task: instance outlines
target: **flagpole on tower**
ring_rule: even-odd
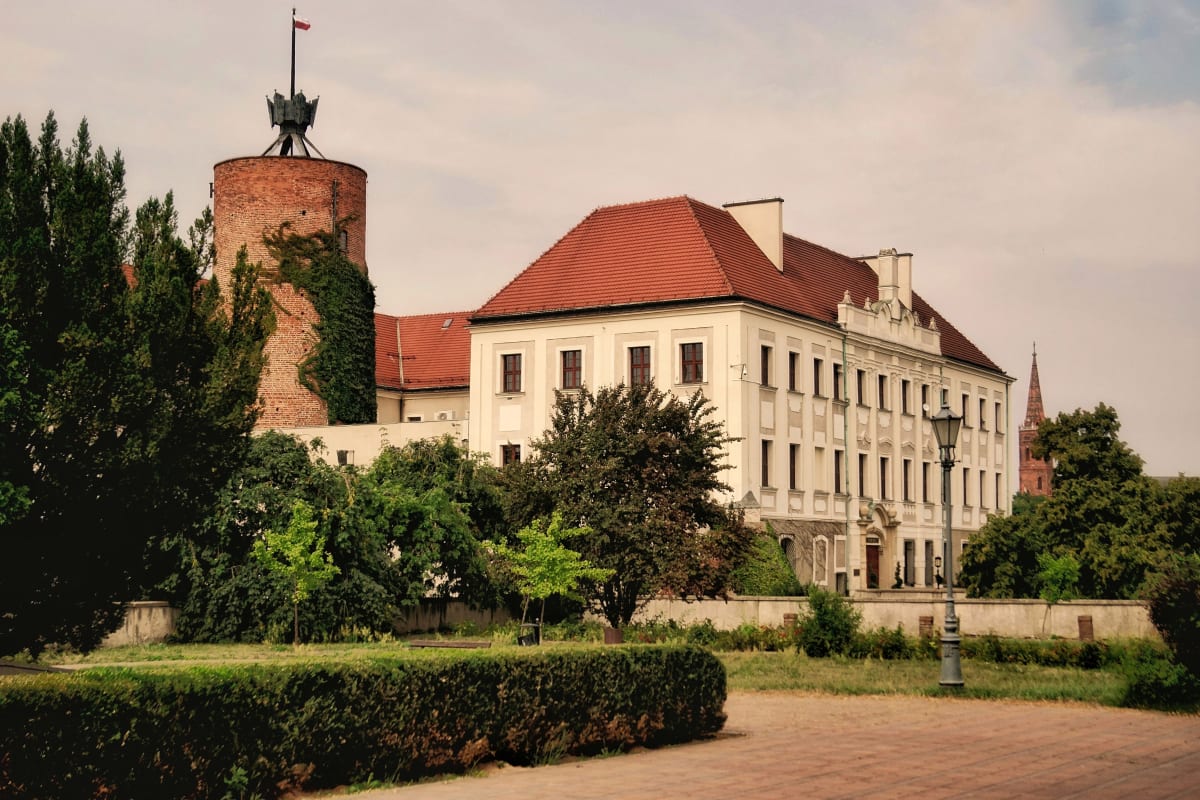
[[[296,10],[293,6],[292,13],[291,26],[291,63],[290,86],[290,98],[295,98],[295,64],[296,42],[296,27],[295,20]]]

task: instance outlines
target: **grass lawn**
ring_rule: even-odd
[[[998,664],[967,659],[961,661],[965,687],[959,691],[939,687],[940,660],[863,660],[839,658],[815,659],[789,652],[730,652],[717,654],[727,668],[730,690],[796,690],[838,694],[896,694],[1004,699],[1073,701],[1112,705],[1119,704],[1125,685],[1125,677],[1112,670],[1087,670],[1012,664]]]
[[[945,690],[938,686],[939,660],[865,660],[838,658],[817,659],[790,652],[720,652],[716,654],[726,666],[730,691],[790,690],[840,694],[898,694],[1003,699],[1073,701],[1112,705],[1119,703],[1126,679],[1114,670],[1088,670],[962,660],[965,689]],[[253,663],[366,659],[400,655],[417,658],[450,657],[473,650],[425,650],[408,648],[403,640],[371,643],[284,645],[256,644],[158,644],[100,649],[88,654],[46,654],[45,663],[81,667],[129,664],[168,668],[209,663]],[[516,647],[500,636],[493,641],[492,652]],[[604,645],[550,642],[542,647],[596,647]]]

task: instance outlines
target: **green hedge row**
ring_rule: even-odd
[[[697,647],[669,646],[555,650],[516,653],[473,653],[454,658],[411,658],[345,663],[211,667],[162,672],[113,669],[0,681],[0,797],[219,797],[231,789],[273,797],[297,788],[314,789],[370,780],[399,780],[464,769],[489,758],[531,764],[561,755],[684,741],[715,732],[724,724],[725,669],[713,655]]]

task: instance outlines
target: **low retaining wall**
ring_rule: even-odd
[[[164,641],[175,632],[179,614],[179,610],[165,601],[136,601],[129,604],[122,626],[116,631],[108,635],[101,643],[100,647],[111,647],[146,644]]]
[[[1082,600],[1048,604],[1040,600],[956,599],[956,610],[962,635],[995,635],[1019,638],[1078,638],[1080,634],[1080,616],[1090,617],[1095,639],[1124,638],[1159,638],[1145,605],[1135,601]],[[657,599],[650,601],[635,617],[633,621],[674,620],[682,625],[710,620],[717,629],[728,630],[744,623],[771,626],[782,626],[785,614],[804,614],[807,607],[805,598],[742,597],[729,600],[701,600]],[[878,597],[856,598],[850,600],[862,614],[864,628],[903,626],[904,630],[916,635],[922,616],[932,617],[935,628],[944,627],[945,598],[934,598],[923,592],[921,598]]]

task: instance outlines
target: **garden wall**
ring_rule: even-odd
[[[1095,639],[1127,637],[1140,638],[1159,638],[1145,605],[1137,601],[1099,600],[1068,601],[1052,605],[1040,600],[956,599],[956,611],[963,635],[983,635],[991,633],[1001,636],[1023,638],[1078,638],[1080,634],[1079,616],[1089,616]],[[710,620],[717,629],[730,630],[744,623],[772,626],[783,625],[785,614],[803,613],[806,606],[805,598],[742,597],[729,600],[698,600],[658,599],[651,601],[633,621],[672,620],[685,624]],[[932,617],[935,628],[943,628],[945,601],[931,593],[922,593],[921,598],[877,597],[855,598],[851,601],[863,616],[863,625],[867,628],[902,626],[913,635],[918,632],[922,615]]]

